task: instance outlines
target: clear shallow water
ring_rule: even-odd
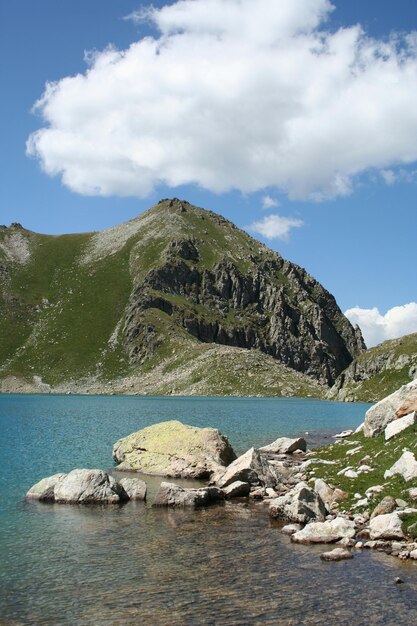
[[[27,503],[22,499],[29,486],[44,476],[78,467],[112,468],[111,447],[118,438],[154,422],[175,418],[191,424],[221,428],[239,453],[253,445],[262,445],[279,436],[309,432],[309,443],[319,443],[327,435],[360,423],[368,405],[327,403],[314,400],[280,399],[89,397],[67,396],[0,396],[0,420],[2,467],[0,475],[0,555],[0,624],[226,624],[384,624],[417,623],[417,566],[380,554],[357,554],[352,562],[322,563],[318,557],[323,548],[292,545],[268,519],[266,506],[227,505],[194,512],[155,510],[140,503],[109,507],[79,507]],[[160,480],[146,478],[152,495]],[[405,585],[393,585],[394,576],[402,576]]]

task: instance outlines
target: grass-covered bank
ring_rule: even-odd
[[[373,438],[367,438],[361,433],[356,433],[347,438],[314,450],[314,457],[331,463],[313,463],[305,470],[310,481],[320,478],[330,485],[340,489],[347,494],[345,498],[339,501],[339,510],[355,514],[361,513],[367,510],[371,513],[384,497],[389,496],[403,500],[410,506],[414,506],[408,490],[417,487],[417,478],[406,481],[401,475],[397,474],[388,478],[384,478],[384,473],[396,463],[406,449],[415,453],[417,449],[417,425],[413,425],[386,442],[383,434]],[[415,538],[417,529],[409,528],[417,522],[417,514],[413,513],[403,516],[403,531]],[[350,478],[340,473],[350,466],[355,473],[363,465],[369,466],[371,470],[358,473],[357,477]],[[366,494],[367,490],[376,486],[381,486],[381,490]],[[367,502],[358,506],[359,501],[366,498]]]

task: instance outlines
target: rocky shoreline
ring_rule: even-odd
[[[133,472],[176,478],[206,479],[208,483],[200,488],[185,488],[168,481],[162,482],[152,504],[156,507],[202,507],[230,500],[247,500],[267,504],[270,519],[285,523],[281,530],[295,543],[333,545],[334,549],[321,555],[324,560],[339,560],[353,557],[356,552],[366,548],[380,550],[403,559],[417,560],[417,462],[411,448],[416,446],[417,379],[380,402],[367,412],[364,423],[355,432],[347,431],[336,436],[337,442],[318,450],[308,451],[304,438],[292,439],[282,437],[260,449],[252,448],[237,458],[227,438],[216,429],[190,427],[177,421],[163,422],[134,433],[115,443],[112,454],[119,471],[129,472],[129,477],[117,480],[102,470],[74,470],[68,474],[58,474],[42,480],[29,490],[26,498],[61,504],[121,504],[127,500],[146,500],[146,482],[133,476]]]

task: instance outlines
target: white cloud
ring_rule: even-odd
[[[254,222],[246,229],[254,233],[260,234],[269,240],[276,239],[287,240],[291,229],[303,226],[303,221],[298,219],[284,217],[275,214],[271,214],[263,218],[262,220]]]
[[[278,200],[274,198],[269,195],[265,195],[262,199],[262,207],[265,209],[269,209],[274,207],[278,207],[280,204]]]
[[[384,316],[379,312],[378,308],[366,309],[355,307],[347,310],[345,314],[352,324],[358,324],[362,331],[366,343],[368,347],[376,345],[386,340],[400,337],[407,334],[417,332],[417,303],[412,302],[401,306],[397,306],[389,309]]]
[[[28,138],[27,153],[37,158],[48,175],[59,175],[66,186],[81,194],[99,195],[146,196],[160,183],[173,187],[185,184],[195,184],[218,193],[233,189],[247,193],[275,187],[293,199],[320,199],[351,194],[356,176],[369,170],[388,171],[417,161],[417,36],[411,34],[382,41],[368,38],[359,25],[330,32],[325,30],[325,22],[333,7],[328,0],[181,0],[159,9],[151,7],[130,18],[152,20],[160,35],[145,38],[120,51],[110,48],[89,55],[86,72],[51,83],[35,106],[45,125]]]
[[[417,182],[417,170],[413,170],[401,168],[395,171],[391,169],[381,170],[380,173],[385,183],[390,186],[397,182],[408,183],[413,183]]]

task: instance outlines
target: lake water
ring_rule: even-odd
[[[383,554],[366,551],[343,563],[322,563],[319,558],[324,546],[296,546],[280,533],[279,526],[269,521],[266,505],[227,504],[198,511],[168,511],[151,509],[150,502],[161,479],[146,477],[150,489],[149,504],[131,503],[122,506],[92,507],[43,504],[23,501],[26,490],[42,477],[77,467],[112,468],[111,445],[119,438],[152,423],[175,418],[192,425],[217,427],[228,437],[238,454],[251,446],[263,445],[282,435],[297,435],[308,431],[308,444],[319,444],[341,429],[358,426],[368,406],[295,399],[183,398],[50,396],[0,396],[1,467],[0,488],[0,624],[68,625],[263,624],[417,624],[417,563],[404,563]],[[397,575],[405,581],[401,586],[393,583]]]

